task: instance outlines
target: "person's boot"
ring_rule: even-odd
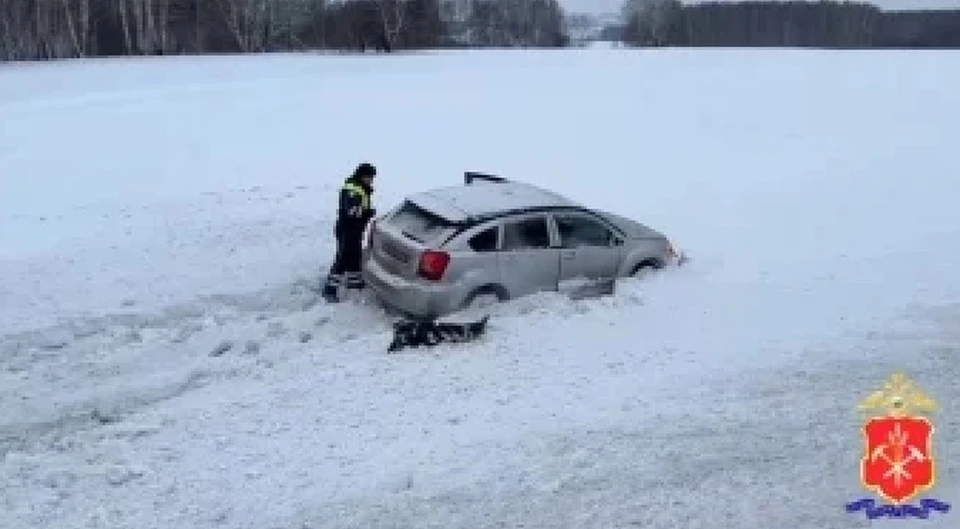
[[[328,276],[328,277],[324,284],[322,291],[322,297],[329,303],[334,303],[339,302],[338,292],[340,284],[339,278],[335,276]]]
[[[351,290],[363,290],[365,287],[365,281],[362,276],[361,272],[348,272],[346,275],[346,287]]]
[[[338,293],[337,288],[329,285],[325,285],[323,289],[322,296],[326,302],[331,303],[335,303],[339,302]]]

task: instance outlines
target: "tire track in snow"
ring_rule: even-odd
[[[184,379],[164,380],[154,384],[148,384],[138,381],[134,387],[107,390],[105,395],[95,396],[85,400],[69,402],[63,406],[53,405],[55,411],[48,413],[31,414],[32,421],[26,420],[19,422],[15,414],[12,421],[6,420],[0,423],[0,459],[12,451],[27,451],[37,444],[50,446],[55,444],[65,437],[80,431],[120,422],[128,415],[142,408],[183,395],[188,392],[205,386],[211,382],[212,373],[198,370],[187,372]],[[20,420],[26,419],[24,414]]]
[[[362,332],[377,333],[369,324],[380,322],[384,333],[390,331],[385,318],[374,305],[372,311],[359,306],[353,311],[317,306],[321,300],[309,281],[301,280],[276,289],[238,295],[225,294],[201,297],[196,301],[168,308],[158,314],[118,314],[72,320],[51,328],[5,336],[0,344],[0,405],[8,411],[0,421],[0,456],[15,450],[27,450],[36,445],[49,445],[74,432],[118,422],[141,409],[175,398],[221,379],[242,376],[272,363],[271,349],[282,344],[298,343],[306,347],[317,344],[343,344]],[[351,322],[359,310],[368,313],[358,322]]]
[[[21,483],[21,490],[36,491],[30,499],[49,497],[50,508],[27,517],[40,525],[57,525],[60,520],[77,518],[67,512],[103,479],[111,486],[145,487],[158,495],[171,494],[174,487],[199,487],[191,479],[181,485],[167,466],[204,452],[204,445],[215,442],[222,451],[266,450],[264,443],[275,429],[290,430],[288,411],[275,420],[272,408],[295,406],[304,414],[316,404],[301,401],[303,396],[298,390],[293,401],[272,401],[272,406],[250,401],[252,394],[275,399],[274,392],[295,375],[301,384],[353,388],[362,393],[360,402],[351,390],[322,403],[333,413],[331,417],[314,419],[332,429],[348,428],[363,436],[382,416],[360,408],[356,417],[343,414],[356,405],[380,406],[370,399],[384,390],[398,404],[417,398],[419,378],[436,369],[435,363],[456,363],[452,346],[394,356],[383,363],[390,330],[386,316],[349,302],[332,308],[307,302],[307,311],[289,299],[278,304],[256,305],[255,309],[219,314],[207,310],[207,317],[220,316],[220,324],[200,329],[193,337],[165,350],[181,354],[172,360],[186,363],[176,376],[159,376],[157,385],[144,384],[143,374],[156,371],[145,359],[157,357],[157,349],[125,358],[171,338],[160,331],[175,330],[184,320],[173,318],[141,342],[114,347],[106,367],[117,370],[112,375],[133,377],[129,388],[105,385],[103,403],[107,411],[86,414],[83,405],[96,399],[75,399],[74,412],[18,422],[13,438],[6,436],[4,473]],[[274,338],[256,355],[228,354],[212,359],[207,352],[226,335],[243,338],[244,333]],[[370,464],[348,444],[333,449],[344,450],[341,463],[356,470]],[[537,299],[529,299],[518,305],[506,304],[504,314],[514,311],[536,320]],[[466,346],[466,351],[483,352],[505,338],[494,336],[488,342]],[[218,297],[221,304],[248,309],[254,305],[238,301],[244,297]],[[23,520],[25,504],[12,496],[11,511]],[[221,417],[211,425],[196,424],[197,414]],[[56,351],[60,356],[80,352],[76,342]],[[311,428],[308,423],[285,435],[310,436]],[[104,385],[104,381],[92,376],[79,376],[79,383]],[[415,412],[401,428],[415,428],[418,422]],[[475,364],[482,367],[489,359],[482,355],[471,355]],[[56,374],[61,376],[77,367],[59,365]],[[311,340],[301,344],[300,334],[309,331],[315,333]],[[423,403],[431,403],[433,392],[424,387]],[[199,319],[200,313],[184,310],[178,314]],[[258,475],[262,457],[247,472]],[[169,485],[158,485],[142,476],[151,476]],[[364,381],[372,378],[376,384],[364,390]],[[484,384],[473,384],[473,391],[484,392]],[[295,298],[279,288],[277,297]],[[211,490],[197,489],[201,497],[209,497]],[[392,381],[399,374],[403,391]],[[460,369],[450,364],[448,376]],[[178,494],[170,500],[179,502],[185,497]],[[561,304],[556,311],[574,310]],[[508,324],[498,332],[513,332]],[[497,349],[497,357],[511,354]],[[274,294],[262,294],[269,301]],[[33,395],[38,402],[44,395]]]

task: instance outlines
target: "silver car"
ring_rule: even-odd
[[[370,224],[364,251],[363,275],[379,302],[410,317],[432,319],[466,308],[481,300],[505,300],[544,291],[562,291],[565,284],[621,278],[683,262],[684,258],[666,236],[640,223],[611,213],[590,209],[548,190],[482,173],[465,173],[464,185],[440,188],[408,196],[402,203]]]

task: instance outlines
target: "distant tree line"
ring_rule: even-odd
[[[515,47],[520,46],[551,47],[561,47],[568,44],[564,11],[557,0],[455,0],[451,3],[459,3],[462,15],[446,17],[452,21],[449,31],[453,43],[465,46]]]
[[[960,10],[900,11],[884,11],[869,3],[826,1],[770,1],[710,2],[685,5],[677,0],[627,0],[624,6],[624,24],[619,28],[607,28],[607,35],[633,46],[718,46],[741,47],[760,46],[846,48],[934,47],[951,48],[960,47]]]
[[[569,29],[583,32],[591,23],[582,17],[567,17],[557,0],[0,0],[0,60],[29,60],[100,56],[270,52],[301,50],[382,51],[452,47],[560,47],[570,44]],[[960,47],[960,10],[884,11],[871,4],[830,0],[811,2],[797,0],[719,1],[685,4],[678,0],[625,0],[622,24],[603,28],[599,37],[636,46],[762,46],[860,48],[905,47]]]
[[[321,49],[350,51],[418,49],[451,46],[562,46],[567,43],[563,11],[556,0],[0,0],[0,60],[32,60],[98,56],[236,53]]]

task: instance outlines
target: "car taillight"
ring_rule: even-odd
[[[446,252],[434,250],[426,250],[421,255],[419,265],[418,274],[425,279],[433,281],[437,281],[441,279],[450,262],[450,255]]]

